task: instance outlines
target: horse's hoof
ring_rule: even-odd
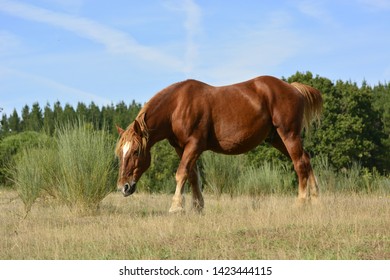
[[[299,209],[302,208],[306,207],[307,203],[308,205],[308,200],[304,198],[299,198],[295,201],[294,206],[294,207]]]
[[[176,214],[176,213],[180,214],[185,212],[185,210],[181,207],[175,206],[177,207],[172,207],[169,209],[169,213],[172,214]]]
[[[311,205],[316,206],[320,206],[322,205],[321,200],[317,197],[312,196],[310,201]]]
[[[203,209],[205,208],[201,207],[193,207],[192,206],[191,211],[198,214],[203,214]]]

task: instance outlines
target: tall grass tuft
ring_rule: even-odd
[[[17,158],[15,164],[15,168],[11,170],[14,180],[17,192],[24,204],[26,213],[30,211],[33,204],[40,195],[44,192],[53,196],[56,196],[56,191],[52,186],[56,186],[59,167],[58,162],[56,159],[56,151],[52,148],[33,148],[29,149],[24,149]]]
[[[253,196],[271,194],[279,194],[291,192],[294,181],[294,176],[288,165],[281,163],[270,163],[265,161],[258,167],[253,167],[244,155],[234,156],[223,155],[207,152],[202,157],[203,172],[206,184],[214,194],[219,195],[226,193],[232,196],[245,194]]]
[[[224,193],[233,196],[237,193],[239,178],[245,169],[246,163],[244,156],[234,156],[218,154],[210,152],[205,152],[202,156],[202,163],[206,186],[210,189],[210,191],[218,196],[222,195]]]
[[[283,164],[272,163],[264,161],[258,168],[248,166],[242,174],[241,173],[239,184],[240,188],[244,194],[248,194],[252,196],[255,196],[271,194],[285,194],[291,192],[293,184],[294,177],[287,165]]]
[[[339,192],[352,193],[375,193],[383,195],[388,195],[390,192],[390,179],[387,177],[380,174],[375,168],[370,170],[361,166],[361,164],[357,162],[352,162],[348,168],[344,168],[340,170],[336,170],[330,165],[326,156],[318,156],[312,161],[320,186],[321,192],[330,192],[335,193]]]
[[[291,164],[276,161],[271,163],[266,161],[256,167],[244,156],[229,156],[206,152],[202,157],[203,174],[207,190],[219,196],[223,194],[229,194],[231,197],[239,195],[249,195],[253,197],[272,194],[283,195],[296,193],[298,184],[297,177]],[[353,162],[349,168],[345,168],[341,170],[335,170],[329,163],[328,159],[323,156],[318,156],[312,160],[314,171],[319,183],[320,191],[335,193],[339,192],[350,193],[375,193],[386,196],[390,193],[390,178],[383,176],[382,177],[376,169],[371,170],[362,167],[359,163]]]
[[[58,128],[57,136],[58,152],[58,159],[60,163],[60,175],[58,187],[59,195],[64,202],[73,209],[83,211],[87,210],[90,211],[96,209],[103,198],[113,191],[114,173],[113,141],[105,131],[95,131],[89,126],[80,121],[77,123],[70,123],[62,127]]]

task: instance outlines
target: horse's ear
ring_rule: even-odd
[[[134,132],[138,135],[141,136],[142,136],[142,130],[140,125],[138,121],[136,120],[134,120],[133,127]]]
[[[119,135],[121,136],[124,132],[124,129],[123,129],[117,125],[116,126],[117,130]]]

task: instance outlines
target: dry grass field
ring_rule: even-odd
[[[254,198],[242,196],[233,199],[227,196],[218,198],[209,194],[205,194],[206,207],[203,214],[199,215],[188,210],[184,215],[168,215],[171,196],[138,193],[127,199],[116,193],[110,195],[104,199],[98,212],[90,215],[80,215],[69,211],[65,206],[59,205],[54,201],[41,199],[33,205],[31,212],[23,219],[25,208],[15,192],[0,188],[0,259],[172,259],[390,259],[390,198],[371,195],[324,194],[319,205],[299,208],[294,206],[295,197],[269,196]],[[187,195],[187,207],[190,203],[190,196]]]

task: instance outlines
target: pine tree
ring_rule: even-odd
[[[22,108],[22,112],[21,114],[22,118],[21,125],[22,131],[29,131],[30,129],[29,121],[30,115],[30,109],[28,105],[26,105]]]
[[[0,138],[4,137],[9,134],[10,131],[8,119],[6,114],[4,114],[3,113],[2,118],[0,122]]]
[[[67,123],[67,122],[74,123],[72,122],[76,121],[77,117],[76,111],[74,109],[71,105],[67,103],[64,108],[63,115],[63,121]]]
[[[58,101],[54,104],[53,113],[53,117],[55,124],[56,125],[60,125],[64,123],[63,114],[63,110],[60,102]]]
[[[80,102],[79,102],[76,109],[76,113],[78,118],[82,120],[87,120],[88,118],[88,109],[86,105],[84,103]]]
[[[101,112],[101,113],[103,128],[111,132],[114,132],[114,128],[116,132],[116,130],[114,122],[114,116],[115,110],[113,104],[109,105],[111,106],[103,106]]]
[[[100,129],[102,126],[100,110],[98,106],[93,102],[92,101],[88,108],[89,112],[87,121],[88,120],[91,124],[92,123],[95,129]]]
[[[42,111],[38,103],[34,103],[32,107],[32,108],[29,119],[29,129],[33,131],[40,132],[43,126],[43,118]]]
[[[53,112],[49,103],[47,103],[44,109],[44,113],[43,128],[46,134],[51,136],[52,135],[53,135],[55,128],[54,112]]]
[[[9,127],[12,132],[16,133],[21,131],[21,121],[17,112],[15,108],[13,111],[13,112],[9,118]]]

